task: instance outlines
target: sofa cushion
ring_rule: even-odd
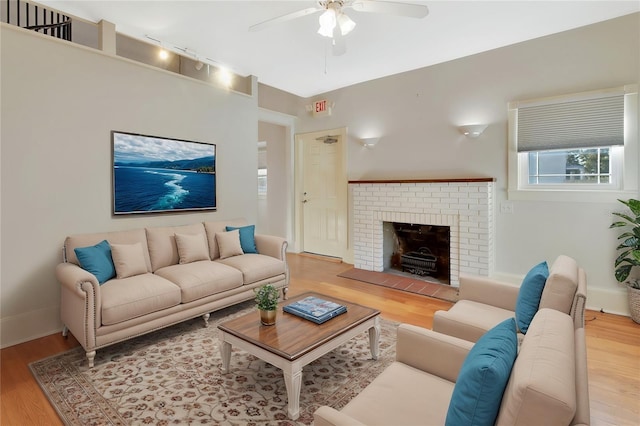
[[[552,266],[540,300],[539,309],[548,308],[555,309],[566,314],[570,314],[578,284],[579,269],[576,261],[568,256],[560,255],[555,261]]]
[[[549,275],[549,270],[546,260],[533,267],[524,278],[519,291],[515,309],[515,317],[518,328],[522,333],[526,334],[528,328],[530,323],[538,309],[542,293],[547,279]]]
[[[209,250],[206,237],[204,234],[196,234],[192,235],[175,233],[176,244],[179,256],[179,264],[191,263],[192,262],[204,260],[209,260]]]
[[[372,425],[415,426],[419,424],[427,424],[440,425],[444,424],[448,404],[454,387],[454,383],[399,362],[394,362],[375,378],[373,382],[369,385],[345,406],[340,411],[365,424]]]
[[[249,226],[240,227],[226,226],[226,231],[239,230],[240,236],[240,242],[242,249],[243,253],[253,253],[257,254],[258,252],[255,241],[255,225],[247,225]]]
[[[241,256],[236,256],[217,260],[215,261],[232,267],[242,272],[244,285],[250,284],[271,278],[275,278],[286,273],[286,267],[285,262],[266,255],[254,254],[245,254]]]
[[[509,318],[513,318],[515,312],[470,300],[458,300],[448,311],[440,312],[437,319],[437,330],[434,324],[434,330],[448,335],[453,336],[469,341],[475,342],[489,330],[499,323]]]
[[[553,309],[540,309],[531,323],[529,329],[522,342],[518,356],[514,364],[509,382],[505,390],[497,422],[498,425],[539,425],[544,418],[544,424],[553,425],[567,425],[571,423],[576,409],[575,350],[573,322],[569,316]]]
[[[175,233],[192,235],[197,234],[205,234],[203,223],[195,223],[197,224],[171,227],[154,227],[145,229],[148,243],[152,272],[161,268],[172,265],[179,264],[179,255],[175,239]]]
[[[240,243],[239,230],[236,229],[231,231],[220,233],[216,233],[216,240],[218,245],[219,251],[219,258],[224,259],[235,256],[242,255],[243,253],[242,248]]]
[[[147,273],[143,249],[141,243],[136,243],[134,244],[111,244],[111,251],[117,278],[121,279],[133,276]]]
[[[242,273],[238,270],[223,264],[207,260],[205,261],[198,261],[187,264],[173,265],[162,268],[154,273],[165,278],[177,285],[180,289],[182,303],[186,303],[221,292],[227,290],[242,286]]]
[[[445,425],[493,425],[497,416],[503,393],[508,381],[517,352],[518,341],[515,320],[510,318],[497,325],[480,338],[467,355],[459,373],[447,412]]]
[[[219,250],[216,238],[216,233],[226,232],[226,226],[230,226],[239,227],[247,225],[247,221],[243,219],[232,219],[234,220],[216,221],[204,222],[203,224],[205,229],[208,241],[210,252],[210,259],[214,260],[220,258]]]
[[[81,267],[96,276],[100,285],[117,275],[116,274],[111,254],[111,248],[109,244],[105,239],[103,241],[93,246],[85,247],[78,247],[74,249],[74,251]]]
[[[101,287],[102,307],[102,325],[110,325],[155,312],[180,304],[180,290],[178,286],[159,276],[149,273],[122,279],[110,280]]]

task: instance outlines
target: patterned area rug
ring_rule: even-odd
[[[31,371],[66,425],[197,424],[238,425],[310,425],[313,421],[313,412],[323,404],[339,409],[362,390],[395,359],[396,323],[381,320],[380,353],[378,361],[371,360],[367,333],[363,333],[342,346],[304,367],[300,403],[301,416],[294,422],[287,416],[287,394],[281,370],[239,349],[233,348],[230,374],[222,375],[217,326],[220,322],[255,309],[252,301],[211,314],[209,328],[203,328],[203,320],[199,318],[98,351],[93,369],[88,368],[84,350],[80,347],[30,364]]]

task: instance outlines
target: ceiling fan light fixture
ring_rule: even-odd
[[[343,36],[348,34],[355,28],[356,24],[352,19],[345,14],[341,12],[340,12],[337,18],[337,22]]]
[[[327,37],[333,37],[333,32],[336,26],[337,21],[336,16],[336,11],[332,8],[330,8],[320,15],[319,20],[320,27],[317,34]]]

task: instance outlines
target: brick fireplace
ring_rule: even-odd
[[[354,219],[353,231],[354,267],[365,270],[382,272],[384,268],[383,248],[384,241],[383,222],[390,222],[442,226],[450,227],[450,285],[459,286],[459,273],[466,273],[487,276],[493,273],[494,259],[494,178],[489,178],[472,179],[420,180],[349,181],[353,201]]]

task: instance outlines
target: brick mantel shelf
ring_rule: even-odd
[[[430,179],[395,179],[373,180],[351,180],[347,182],[350,184],[378,184],[401,183],[472,183],[491,182],[495,182],[497,179],[490,177],[484,178],[452,178]]]

